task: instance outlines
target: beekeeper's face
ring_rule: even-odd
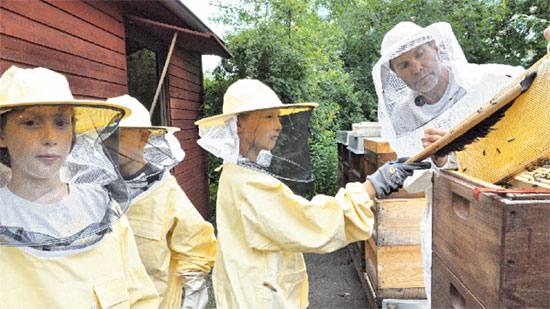
[[[12,171],[12,179],[19,177],[24,177],[36,179],[44,179],[56,176],[70,152],[73,138],[73,108],[66,106],[43,106],[12,111],[6,114],[5,124],[0,132],[0,147],[7,147],[9,154]]]
[[[257,111],[246,114],[239,115],[238,120],[238,131],[241,155],[255,161],[258,154],[262,149],[266,150],[270,150],[274,148],[282,128],[279,118],[280,111],[277,109],[273,110]]]
[[[120,166],[133,162],[143,162],[143,154],[144,148],[148,140],[150,135],[148,130],[140,129],[134,129],[120,128],[120,132],[119,153],[120,153],[119,162]]]
[[[391,61],[391,67],[400,79],[403,80],[410,89],[423,93],[428,93],[436,88],[441,79],[442,71],[438,53],[438,48],[433,40],[402,54]]]

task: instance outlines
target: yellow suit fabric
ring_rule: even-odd
[[[317,195],[310,201],[293,193],[288,187],[274,177],[232,164],[225,164],[220,179],[217,198],[217,212],[218,246],[215,266],[213,272],[213,286],[216,298],[217,308],[306,308],[308,304],[308,281],[302,252],[325,253],[335,251],[351,242],[367,239],[371,234],[375,218],[371,210],[372,202],[361,183],[351,183],[340,189],[336,196]]]
[[[0,291],[0,308],[30,308],[68,308],[72,309],[85,308],[157,308],[159,301],[158,295],[153,284],[139,258],[134,238],[127,220],[124,216],[112,227],[112,231],[95,247],[84,252],[57,258],[39,258],[17,247],[0,247],[0,272],[2,280]]]
[[[200,272],[209,273],[214,261],[216,249],[216,240],[212,225],[205,221],[189,200],[173,176],[166,172],[162,178],[148,190],[137,197],[133,202],[127,215],[133,230],[141,259],[153,281],[161,298],[161,304],[159,308],[181,308],[182,292],[182,275],[188,272]]]

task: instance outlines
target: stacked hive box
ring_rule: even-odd
[[[433,239],[432,294],[432,307],[437,308],[546,308],[550,307],[550,194],[509,194],[481,193],[476,200],[474,193],[476,187],[496,187],[458,172],[442,171],[434,176]],[[542,180],[536,187],[540,189],[548,185]],[[522,181],[524,177],[516,177],[515,185]],[[521,187],[532,187],[532,183]]]
[[[419,225],[425,205],[425,199],[422,194],[410,194],[403,190],[380,199],[376,199],[374,207],[375,217],[375,227],[372,237],[367,241],[351,244],[349,248],[362,278],[368,296],[372,306],[380,307],[383,299],[420,299],[425,297],[420,247],[420,238]],[[361,169],[362,179],[373,173],[386,162],[397,158],[396,154],[390,147],[388,142],[378,137],[367,137],[363,139],[364,154],[358,165]]]

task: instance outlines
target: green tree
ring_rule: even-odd
[[[350,129],[352,123],[377,120],[377,98],[371,74],[373,67],[380,57],[380,47],[384,34],[400,21],[412,21],[423,27],[441,21],[449,22],[468,60],[473,63],[500,63],[528,67],[545,54],[546,41],[542,37],[542,30],[549,25],[550,4],[548,0],[365,0],[245,0],[231,1],[213,0],[221,10],[217,20],[233,30],[223,40],[236,57],[223,62],[205,82],[205,116],[221,113],[224,92],[231,83],[241,78],[256,78],[270,86],[279,96],[283,102],[318,102],[319,106],[314,113],[310,127],[310,148],[313,171],[317,178],[311,192],[333,194],[337,188],[337,157],[334,139],[336,130]],[[216,175],[212,173],[214,188]]]

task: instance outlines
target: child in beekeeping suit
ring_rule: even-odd
[[[133,112],[130,117],[123,119],[120,124],[120,172],[130,187],[133,201],[127,216],[134,232],[141,258],[161,297],[161,308],[181,308],[182,284],[185,288],[184,308],[205,308],[208,301],[208,297],[204,276],[209,273],[214,261],[216,249],[216,241],[212,225],[205,221],[189,200],[175,179],[170,173],[170,169],[183,160],[184,153],[173,133],[180,129],[172,127],[152,126],[147,109],[136,98],[126,95],[106,101],[127,107]]]
[[[11,169],[11,178],[8,184],[0,189],[0,271],[3,282],[0,292],[0,308],[152,308],[158,306],[158,295],[140,260],[133,235],[124,213],[129,205],[129,193],[113,163],[116,158],[103,148],[103,141],[115,130],[119,120],[128,111],[121,107],[103,102],[73,99],[65,76],[44,68],[26,69],[11,67],[0,77],[0,162]],[[72,170],[75,174],[67,174],[70,169],[65,166],[71,160],[78,163],[78,168]],[[62,179],[62,175],[82,180],[68,183]],[[93,177],[77,177],[80,172]]]
[[[343,247],[352,242],[367,239],[371,234],[373,225],[372,198],[376,195],[387,194],[398,189],[406,177],[412,174],[413,170],[428,167],[425,163],[404,163],[404,159],[390,162],[383,166],[364,183],[349,183],[334,196],[317,195],[310,201],[293,192],[304,191],[304,185],[313,180],[309,165],[309,154],[307,142],[309,117],[316,103],[283,104],[270,88],[257,80],[239,80],[229,87],[224,97],[223,114],[197,121],[201,138],[198,142],[203,148],[224,159],[223,171],[220,177],[217,199],[218,246],[213,276],[213,286],[218,308],[306,308],[308,304],[308,281],[302,252],[327,253]]]

